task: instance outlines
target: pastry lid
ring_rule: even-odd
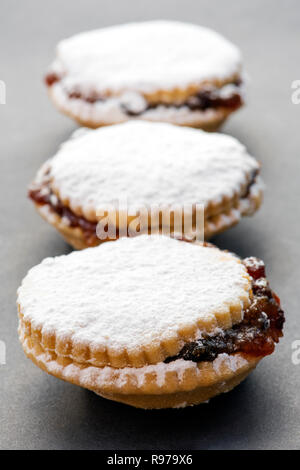
[[[51,186],[62,202],[67,205],[78,215],[84,214],[90,220],[97,220],[97,212],[102,213],[114,207],[119,207],[120,199],[125,199],[129,213],[135,213],[143,207],[167,205],[179,206],[196,204],[203,205],[208,215],[210,206],[221,207],[235,197],[243,197],[249,183],[259,168],[257,161],[247,153],[246,148],[233,137],[216,133],[208,133],[198,130],[174,126],[169,124],[135,121],[108,127],[87,131],[66,142],[50,162],[50,172]]]
[[[186,341],[196,339],[204,332],[213,332],[217,328],[228,328],[242,319],[243,311],[250,304],[252,293],[250,279],[245,267],[237,257],[218,248],[188,243],[161,236],[141,236],[132,239],[126,238],[97,247],[54,258],[48,258],[29,271],[18,291],[18,305],[23,321],[46,350],[55,350],[57,354],[70,357],[78,363],[88,363],[99,366],[110,365],[119,367],[132,366],[138,367],[148,364],[155,364],[178,352]]]
[[[186,23],[167,21],[148,21],[150,22],[133,23],[109,27],[79,34],[60,42],[57,47],[56,60],[51,69],[62,75],[64,87],[68,90],[80,90],[83,94],[93,92],[107,96],[111,94],[118,94],[128,91],[142,93],[154,93],[160,90],[167,90],[198,85],[206,81],[226,81],[240,72],[241,66],[241,58],[239,50],[232,44],[220,35],[210,29]]]

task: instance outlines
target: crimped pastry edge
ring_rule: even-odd
[[[205,220],[212,218],[210,222],[214,223],[207,227],[208,234],[207,237],[214,236],[209,234],[214,232],[213,225],[220,226],[217,220],[212,217],[217,216],[223,213],[230,215],[230,210],[235,210],[234,218],[238,217],[238,212],[243,215],[253,214],[259,207],[261,203],[263,194],[263,184],[260,175],[258,174],[254,183],[248,188],[251,181],[252,175],[249,173],[245,175],[245,181],[239,185],[239,188],[230,195],[221,195],[218,199],[209,201],[204,208],[204,216]],[[84,217],[89,221],[98,222],[99,218],[97,215],[97,208],[90,206],[88,208],[80,206],[77,201],[74,205],[69,199],[62,197],[58,188],[57,188],[53,179],[47,180],[47,174],[51,168],[51,159],[49,159],[39,169],[32,184],[38,186],[45,181],[49,184],[51,189],[64,206],[73,212],[79,217]],[[241,201],[249,201],[249,207],[241,207]],[[118,212],[116,208],[116,214],[117,228],[119,224]],[[171,206],[170,210],[175,214],[176,209]],[[246,197],[243,197],[247,188],[249,193]],[[51,209],[49,205],[50,212],[55,213]],[[105,207],[103,207],[101,212],[105,211]],[[35,206],[40,206],[36,202]],[[162,206],[165,211],[166,206]],[[150,222],[147,223],[150,227]],[[219,229],[216,229],[218,234]],[[195,206],[193,210],[195,213]]]
[[[258,182],[251,187],[248,197],[237,200],[236,207],[232,207],[227,203],[221,212],[206,219],[204,229],[204,237],[207,241],[212,237],[232,227],[238,223],[242,216],[250,216],[258,210],[262,202],[263,196],[263,192],[262,185],[258,177]],[[53,210],[49,204],[42,205],[34,203],[36,209],[43,219],[53,226],[74,249],[82,249],[98,245],[104,242],[113,240],[108,238],[105,240],[98,240],[92,243],[88,243],[85,238],[83,231],[80,227],[72,227],[67,225],[62,218]]]
[[[137,93],[144,97],[149,104],[158,104],[162,103],[167,105],[184,103],[190,97],[202,91],[212,88],[220,89],[225,86],[233,84],[244,79],[243,72],[242,71],[242,66],[237,72],[221,79],[217,77],[209,79],[204,79],[200,81],[195,81],[183,86],[178,86],[170,88],[160,88],[150,91],[141,91],[133,88],[120,90],[111,89],[107,88],[105,92],[102,90],[102,96],[106,98],[120,97],[121,94],[125,92]],[[62,89],[61,81],[65,79],[69,74],[62,76],[60,80],[52,85],[47,85],[49,93],[54,86],[60,85]],[[48,72],[51,73],[51,66]],[[80,91],[79,87],[78,91]]]
[[[211,386],[203,387],[201,386],[189,391],[183,392],[176,392],[168,394],[154,395],[149,394],[147,395],[124,394],[112,393],[113,394],[99,393],[95,392],[100,396],[107,399],[129,405],[138,408],[147,409],[184,408],[204,403],[208,403],[209,400],[222,393],[226,393],[230,391],[242,382],[250,373],[255,368],[251,368],[244,373],[238,374],[231,378]]]
[[[48,89],[48,94],[55,107],[62,113],[74,120],[82,126],[94,129],[105,126],[117,124],[136,119],[157,122],[165,122],[180,126],[196,128],[211,132],[217,131],[225,121],[229,115],[236,111],[229,108],[222,107],[216,108],[209,108],[203,111],[194,111],[186,109],[183,117],[176,112],[170,113],[170,109],[162,105],[160,111],[153,113],[143,113],[137,117],[126,116],[124,112],[121,117],[109,118],[104,111],[101,117],[95,117],[95,104],[89,103],[82,99],[78,99],[68,98],[60,84],[56,83]],[[168,105],[173,102],[182,101],[192,95],[201,90],[201,88],[192,86],[185,92],[177,89],[171,101],[165,100]],[[159,102],[159,97],[166,92],[162,90],[152,97],[147,98],[148,103]],[[231,82],[224,82],[224,84]]]
[[[222,392],[228,391],[246,377],[256,366],[262,357],[255,358],[238,353],[231,355],[221,354],[212,362],[195,363],[181,359],[167,364],[163,363],[145,366],[140,368],[128,367],[120,369],[106,366],[102,368],[84,364],[79,364],[54,352],[45,351],[38,341],[25,333],[21,325],[19,326],[19,335],[25,354],[40,368],[50,374],[64,380],[91,390],[100,395],[113,400],[119,401],[143,408],[151,408],[178,407],[184,402],[188,405],[199,403],[208,399]]]

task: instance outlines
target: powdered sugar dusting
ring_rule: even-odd
[[[105,94],[109,90],[117,94],[126,91],[147,93],[162,89],[170,89],[200,83],[205,80],[218,79],[227,79],[241,71],[241,55],[235,46],[218,34],[206,28],[184,23],[167,21],[151,21],[146,22],[126,24],[82,33],[60,42],[57,48],[57,58],[51,69],[63,75],[63,85],[68,91],[79,90],[89,93],[91,91]]]
[[[211,319],[216,312],[227,310],[229,305],[237,305],[241,300],[249,296],[250,282],[243,264],[233,255],[219,250],[181,242],[167,237],[153,236],[142,236],[132,239],[126,238],[95,248],[85,250],[54,258],[47,258],[39,265],[30,270],[18,291],[18,301],[25,319],[29,320],[34,328],[42,328],[42,333],[55,332],[58,339],[72,338],[73,343],[79,342],[93,346],[109,347],[115,349],[137,350],[142,346],[146,346],[155,341],[162,342],[177,333],[182,325],[193,325],[201,320]]]
[[[249,156],[244,146],[232,137],[216,133],[208,133],[198,130],[177,127],[169,124],[136,121],[98,129],[69,140],[64,144],[50,163],[50,175],[53,180],[52,184],[59,192],[61,198],[69,200],[71,205],[88,209],[92,206],[95,210],[104,211],[108,205],[115,204],[116,199],[122,195],[127,196],[128,210],[134,210],[152,204],[207,204],[213,201],[221,201],[224,196],[231,197],[240,191],[241,186],[247,184],[253,172],[258,170],[259,166],[255,159]]]
[[[175,409],[185,408],[189,405],[188,404],[185,400],[184,402],[182,402],[172,407]]]
[[[239,354],[231,355],[224,353],[218,355],[216,359],[213,362],[213,366],[216,373],[220,373],[221,368],[225,365],[231,370],[235,372],[239,369],[248,364],[248,361],[240,355]]]

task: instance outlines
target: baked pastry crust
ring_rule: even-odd
[[[178,110],[177,108],[165,108],[161,106],[158,112],[145,113],[140,115],[138,119],[143,120],[154,122],[163,122],[173,124],[180,126],[190,127],[203,130],[207,132],[214,132],[220,129],[223,124],[233,111],[232,109],[223,107],[208,109],[204,111],[192,111],[185,107]],[[94,105],[79,99],[74,100],[67,97],[59,84],[53,86],[48,90],[48,94],[55,107],[61,112],[75,121],[81,126],[93,129],[106,126],[123,123],[127,121],[133,121],[138,118],[127,116],[124,114],[119,114],[115,119],[97,112]]]
[[[219,134],[210,134],[190,129],[179,129],[172,125],[137,122],[124,124],[94,131],[89,131],[66,142],[57,154],[42,167],[31,187],[31,196],[39,213],[58,230],[72,246],[79,249],[96,245],[127,234],[134,216],[128,214],[137,214],[145,208],[148,214],[147,223],[140,233],[167,233],[163,230],[168,228],[171,236],[177,232],[174,223],[175,217],[182,217],[186,202],[191,203],[190,208],[193,222],[188,229],[186,224],[183,235],[188,239],[207,239],[236,224],[242,216],[251,215],[258,209],[262,201],[262,184],[258,175],[259,165],[235,139]],[[65,208],[77,217],[82,217],[89,222],[94,223],[92,236],[85,236],[85,229],[63,216],[63,210],[60,214],[51,202],[53,197]],[[104,213],[113,214],[110,218],[111,227],[115,227],[114,238],[108,236],[101,240],[96,237],[96,226]],[[204,238],[195,232],[197,218],[196,205],[202,205],[204,212]],[[128,196],[127,216],[122,218],[115,200],[124,194]],[[168,218],[169,226],[165,226],[161,214],[158,219],[152,218],[152,209],[162,211],[170,210],[174,217]],[[35,193],[48,194],[53,193],[48,199],[36,197]],[[185,159],[181,156],[185,152]]]
[[[241,199],[235,207],[228,209],[225,204],[224,211],[221,210],[219,214],[207,218],[204,222],[204,238],[207,240],[238,224],[242,216],[251,216],[260,208],[263,198],[262,185],[258,179],[258,183],[251,188],[246,198]],[[112,241],[116,240],[108,237],[105,241],[97,238],[87,240],[83,230],[79,227],[75,227],[69,226],[61,216],[60,216],[48,205],[35,204],[35,208],[42,218],[53,226],[62,236],[66,242],[74,248],[78,250],[97,246],[108,241]],[[171,229],[170,235],[176,235]],[[163,229],[160,225],[158,232]],[[153,235],[156,230],[152,230]],[[117,225],[117,232],[119,228]]]
[[[54,352],[45,351],[39,342],[26,334],[20,325],[19,335],[25,354],[39,367],[46,372],[61,379],[91,390],[104,398],[123,403],[139,408],[149,409],[170,408],[180,408],[200,404],[221,393],[228,392],[244,380],[257,365],[261,358],[248,357],[238,353],[232,356],[223,355],[212,362],[204,362],[197,365],[189,361],[178,360],[176,364],[170,364],[147,366],[140,368],[134,368],[118,369],[110,367],[103,368],[87,365],[79,364],[66,357],[59,356]]]
[[[143,236],[133,239],[122,238],[117,242],[55,258],[48,258],[28,272],[18,291],[19,337],[26,355],[43,370],[59,378],[84,387],[106,398],[144,408],[183,407],[203,402],[220,393],[230,390],[244,379],[265,355],[271,354],[282,333],[284,318],[279,299],[270,289],[265,278],[264,263],[254,258],[248,258],[242,262],[234,255],[207,244],[197,245],[159,236]]]
[[[201,101],[197,109],[194,100],[192,105],[188,99],[196,97],[200,93],[213,90],[225,97],[241,94],[236,85],[240,82],[242,66],[241,57],[237,48],[222,37],[209,29],[194,25],[168,21],[152,21],[111,27],[80,34],[62,41],[58,44],[56,58],[46,78],[50,96],[57,108],[83,125],[94,128],[101,126],[119,123],[136,118],[159,122],[167,122],[183,126],[196,127],[212,131],[217,129],[226,118],[242,104],[242,98],[236,103],[215,102]],[[223,92],[228,85],[235,88]]]

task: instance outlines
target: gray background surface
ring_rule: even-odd
[[[299,449],[300,413],[300,366],[293,365],[291,358],[293,341],[300,338],[298,295],[299,291],[299,184],[300,107],[291,103],[291,82],[300,78],[299,17],[300,5],[297,0],[208,1],[183,0],[73,1],[1,0],[0,57],[0,78],[7,84],[7,105],[0,105],[1,212],[0,337],[7,345],[7,364],[0,367],[0,448],[17,449],[246,449]],[[27,270],[45,257],[67,253],[70,249],[53,229],[41,220],[26,197],[26,187],[39,167],[70,134],[76,125],[58,113],[48,101],[41,77],[53,57],[55,44],[58,40],[83,30],[123,22],[156,18],[177,19],[199,23],[216,29],[241,47],[251,80],[247,106],[229,121],[223,129],[240,139],[262,163],[267,190],[263,207],[253,218],[245,219],[235,228],[215,238],[214,242],[243,256],[254,255],[264,259],[272,286],[280,294],[287,318],[285,336],[274,355],[264,360],[250,378],[231,393],[216,398],[208,404],[184,410],[142,411],[104,400],[90,392],[48,376],[26,359],[18,342],[15,292]]]

